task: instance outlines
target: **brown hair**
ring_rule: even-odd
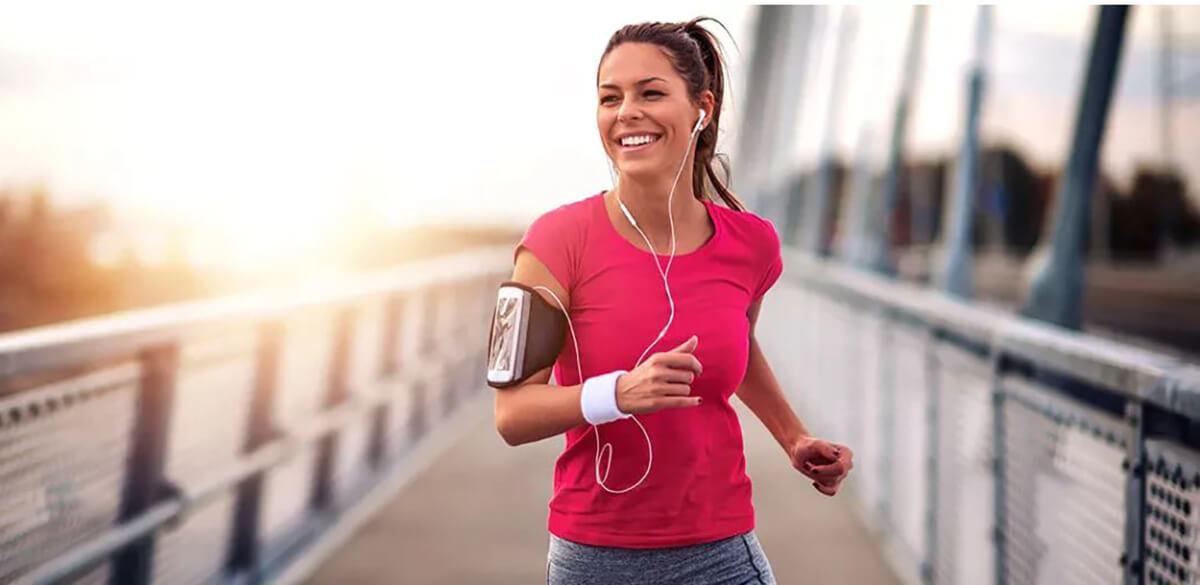
[[[718,20],[708,17],[699,17],[685,23],[650,22],[624,26],[612,35],[601,58],[601,63],[613,49],[624,43],[647,43],[663,48],[676,72],[683,78],[692,102],[697,102],[703,91],[710,90],[714,96],[714,111],[707,113],[708,123],[698,136],[693,159],[693,194],[698,199],[704,199],[706,180],[729,208],[741,211],[746,209],[745,205],[727,188],[713,167],[715,157],[724,174],[729,177],[729,166],[723,155],[717,158],[715,152],[724,95],[725,77],[725,66],[719,43],[715,35],[699,24],[704,21],[713,21],[725,28]]]

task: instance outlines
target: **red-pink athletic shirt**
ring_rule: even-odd
[[[705,543],[754,529],[751,483],[746,471],[741,427],[729,400],[746,374],[749,343],[748,308],[775,283],[782,271],[780,243],[773,225],[763,218],[704,201],[716,233],[696,251],[676,255],[668,276],[677,311],[668,333],[646,355],[671,349],[697,334],[696,356],[704,369],[691,386],[693,395],[704,397],[700,406],[637,415],[653,442],[653,464],[648,477],[639,487],[620,495],[608,493],[595,481],[596,437],[589,424],[566,431],[566,446],[556,462],[547,529],[553,534],[578,543],[619,548],[663,548]],[[583,377],[579,375],[569,334],[552,372],[557,383],[564,386],[615,370],[629,370],[668,320],[669,308],[662,281],[649,252],[638,248],[619,234],[609,219],[602,193],[555,208],[535,219],[514,252],[525,246],[542,262],[571,296],[569,312],[578,341]],[[604,484],[617,492],[635,483],[644,473],[648,456],[646,439],[631,418],[600,425],[600,441],[612,444],[612,465]],[[664,268],[669,255],[659,255]]]

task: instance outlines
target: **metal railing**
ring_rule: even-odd
[[[510,268],[509,248],[477,251],[402,267],[393,272],[293,291],[166,307],[0,337],[0,447],[0,581],[28,583],[244,583],[273,581],[412,450],[480,384],[491,291]],[[1200,579],[1195,539],[1200,526],[1200,367],[1170,357],[1088,335],[1073,333],[785,249],[786,274],[765,305],[758,333],[781,381],[813,431],[854,447],[858,464],[846,487],[905,581],[926,583],[1193,583]]]
[[[785,250],[786,274],[764,306],[758,334],[781,381],[812,431],[855,449],[857,465],[846,486],[905,582],[935,584],[1200,583],[1200,551],[1196,545],[1200,516],[1200,366],[1091,335],[1066,331],[981,305],[959,301],[938,292],[814,258],[797,250]]]
[[[491,293],[512,266],[509,247],[473,251],[406,265],[386,273],[314,284],[295,290],[171,306],[0,336],[0,429],[0,582],[39,583],[199,584],[271,582],[289,566],[349,509],[422,444],[441,420],[481,387]]]

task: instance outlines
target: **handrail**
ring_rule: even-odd
[[[807,287],[835,292],[839,298],[850,297],[915,318],[935,328],[953,331],[983,345],[989,353],[1008,355],[1044,365],[1091,383],[1103,386],[1126,396],[1140,399],[1189,418],[1200,418],[1200,365],[1175,357],[1089,334],[1076,332],[1009,313],[995,307],[962,301],[936,290],[890,279],[852,267],[818,259],[803,251],[790,248],[784,250],[786,260],[784,276]]]
[[[169,342],[185,331],[221,326],[235,320],[251,318],[266,318],[308,307],[379,294],[414,290],[432,283],[477,273],[479,265],[496,265],[507,261],[512,248],[498,245],[404,264],[381,273],[338,277],[312,281],[297,288],[279,289],[208,300],[181,303],[147,309],[136,310],[0,335],[0,380],[43,373],[88,362],[127,356],[149,346]]]
[[[117,522],[14,576],[22,584],[50,584],[73,578],[111,560],[113,581],[152,583],[158,530],[184,523],[191,514],[228,495],[235,496],[236,517],[231,519],[230,554],[223,567],[233,575],[260,570],[263,562],[257,520],[264,484],[254,481],[309,449],[319,457],[311,478],[313,495],[337,488],[330,462],[343,451],[337,439],[359,426],[372,435],[372,449],[388,440],[387,414],[401,393],[426,391],[444,381],[428,368],[396,367],[398,344],[433,364],[450,363],[461,370],[466,359],[479,355],[478,343],[433,343],[442,333],[458,331],[457,319],[442,314],[445,302],[468,302],[467,295],[482,302],[487,288],[511,262],[511,246],[494,246],[410,262],[385,271],[315,279],[302,285],[128,312],[0,335],[0,396],[12,400],[47,375],[70,376],[120,360],[139,362],[141,374],[135,382],[129,453],[124,462]],[[181,367],[179,355],[189,336],[220,334],[232,327],[258,331],[258,343],[245,349],[255,367],[246,426],[232,430],[243,434],[241,448],[202,478],[180,484],[168,472],[172,419]],[[305,419],[290,424],[276,418],[274,403],[281,347],[278,325],[311,309],[337,310],[320,407]],[[383,307],[378,338],[356,345],[356,307],[366,304]],[[350,379],[353,346],[387,354],[364,375],[370,380]],[[398,329],[404,306],[416,306],[417,328]],[[439,408],[456,408],[458,390],[431,390],[452,397]],[[337,504],[314,497],[311,510],[329,510]],[[422,422],[430,415],[426,404],[413,411]],[[411,440],[422,441],[427,430],[423,423]],[[383,459],[359,463],[374,472]],[[452,292],[454,299],[443,299],[442,291]],[[366,383],[366,387],[347,388],[351,384]]]

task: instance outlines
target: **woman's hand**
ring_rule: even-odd
[[[853,451],[845,445],[836,444],[810,436],[806,436],[797,441],[789,451],[793,467],[808,477],[814,480],[812,485],[817,491],[831,497],[836,494],[842,482],[853,467]]]
[[[623,412],[629,414],[643,414],[667,408],[681,408],[697,406],[701,403],[701,397],[690,397],[692,381],[702,370],[702,366],[693,354],[698,342],[695,335],[673,350],[653,354],[633,370],[620,376],[617,382],[616,393],[617,406]]]

